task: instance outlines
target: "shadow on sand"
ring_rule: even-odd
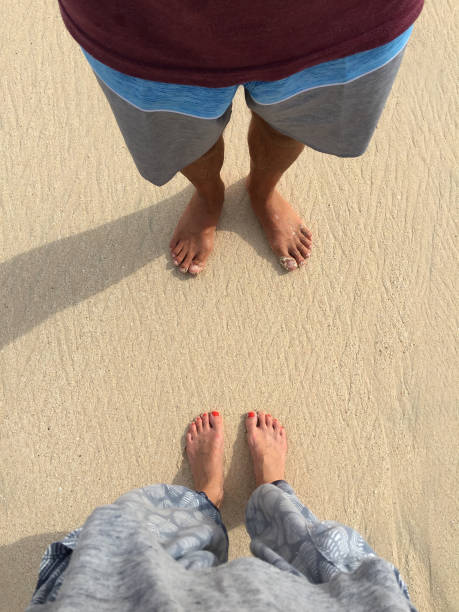
[[[0,591],[2,595],[2,601],[8,612],[16,612],[23,611],[29,602],[36,584],[41,557],[50,543],[63,539],[68,532],[53,532],[23,538],[12,544],[0,547]],[[229,530],[244,523],[245,507],[248,499],[255,486],[250,455],[245,438],[245,428],[244,417],[242,417],[238,429],[230,464],[225,479],[225,496],[222,507],[222,516],[226,526]],[[185,454],[179,470],[173,479],[171,484],[177,484],[193,488],[191,473]],[[185,443],[185,435],[182,439],[183,448]],[[241,474],[245,475],[241,481]]]
[[[41,558],[50,543],[63,539],[67,532],[52,532],[23,538],[9,545],[0,547],[0,589],[2,610],[10,612],[23,612],[29,603],[36,585]]]
[[[193,190],[191,185],[179,193],[159,203],[82,233],[55,241],[14,257],[0,265],[0,348],[26,333],[56,313],[77,304],[115,284],[161,256],[169,257],[168,244],[178,218],[191,197]],[[243,179],[227,189],[225,207],[217,229],[236,233],[252,246],[260,255],[268,260],[279,274],[283,274],[271,252],[250,206]],[[178,273],[171,262],[167,265],[184,281],[194,281],[193,277]]]

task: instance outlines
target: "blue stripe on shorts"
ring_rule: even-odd
[[[119,96],[137,108],[144,111],[166,111],[206,119],[214,119],[223,115],[235,95],[238,85],[219,88],[212,88],[151,81],[125,74],[111,68],[94,58],[85,50],[81,48],[93,70],[106,85]],[[348,83],[383,66],[395,57],[405,46],[413,30],[413,25],[391,42],[370,50],[316,65],[277,81],[254,81],[243,84],[256,103],[268,105],[284,101],[298,94],[315,88]]]

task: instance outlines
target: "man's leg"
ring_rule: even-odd
[[[252,118],[249,129],[248,140],[251,164],[250,174],[247,180],[247,186],[250,196],[253,209],[259,220],[266,234],[269,244],[285,269],[292,270],[305,263],[310,254],[311,244],[311,232],[306,228],[301,219],[286,200],[277,192],[275,188],[282,175],[298,157],[304,149],[304,145],[287,136],[280,133],[273,128],[258,115],[252,112]]]
[[[223,135],[218,140],[212,148],[200,158],[180,171],[194,185],[196,191],[179,221],[169,245],[174,262],[183,273],[189,272],[194,275],[199,273],[204,267],[213,247],[216,227],[223,205],[225,187],[220,175],[224,157],[224,146]]]

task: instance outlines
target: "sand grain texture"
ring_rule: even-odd
[[[454,150],[457,109],[455,41],[459,30],[452,17],[453,2],[428,2],[406,51],[399,76],[368,151],[362,158],[347,161],[307,150],[283,178],[280,189],[302,213],[315,238],[315,250],[305,270],[288,275],[279,268],[248,205],[242,181],[249,167],[244,137],[250,117],[239,89],[226,136],[226,159],[222,175],[229,188],[215,250],[205,274],[195,280],[177,275],[167,258],[168,243],[178,217],[192,193],[182,176],[157,189],[139,177],[106,101],[85,59],[63,26],[54,0],[39,3],[17,2],[5,5],[2,29],[4,172],[1,186],[0,343],[1,460],[1,607],[6,612],[22,610],[31,596],[41,554],[48,543],[83,522],[92,509],[137,486],[160,481],[192,484],[180,450],[187,421],[202,410],[218,408],[225,416],[227,427],[227,484],[223,514],[230,531],[230,558],[248,554],[242,509],[253,485],[240,415],[261,407],[280,417],[291,433],[287,479],[318,516],[348,523],[363,532],[377,552],[398,565],[420,610],[451,611],[458,605],[457,383],[455,377],[457,313],[454,303],[457,253],[457,157]]]

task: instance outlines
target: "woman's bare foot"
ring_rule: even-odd
[[[256,486],[266,483],[284,479],[287,448],[287,439],[285,429],[278,420],[270,415],[263,412],[254,413],[250,412],[246,418],[247,440],[252,456],[255,474]]]
[[[275,189],[266,194],[259,188],[253,184],[249,175],[246,180],[246,184],[250,197],[252,207],[264,230],[269,243],[273,251],[278,256],[281,266],[288,271],[295,269],[305,264],[310,255],[312,242],[312,234],[292,207]]]
[[[196,191],[179,221],[169,245],[174,263],[181,272],[195,275],[202,271],[213,248],[216,227],[223,206],[225,186],[220,179],[210,191],[204,195]]]
[[[204,413],[197,417],[190,425],[186,437],[186,450],[192,472],[195,490],[206,492],[207,497],[219,508],[223,498],[223,420],[217,411],[209,413]]]

